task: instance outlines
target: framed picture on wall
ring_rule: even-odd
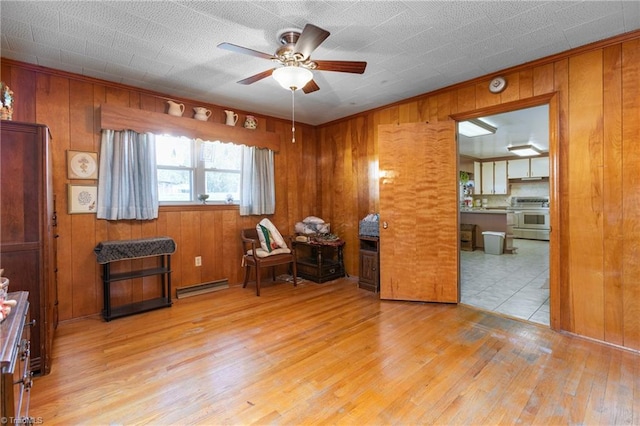
[[[97,152],[92,152],[68,150],[67,153],[67,165],[68,179],[98,179],[98,163],[97,161],[98,157]]]
[[[68,184],[68,214],[89,213],[96,213],[97,209],[97,185]]]

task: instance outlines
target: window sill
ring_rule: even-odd
[[[159,212],[172,212],[195,211],[228,210],[234,210],[239,211],[239,204],[185,204],[183,205],[159,205]]]

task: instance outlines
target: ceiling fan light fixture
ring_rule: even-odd
[[[496,134],[497,128],[492,126],[485,122],[479,119],[471,119],[466,121],[462,121],[458,123],[458,132],[463,135],[469,137],[484,136],[482,135]]]
[[[294,91],[303,88],[313,77],[313,73],[308,69],[297,66],[285,66],[274,70],[272,74],[273,78],[285,89]]]
[[[536,156],[542,154],[542,151],[535,146],[531,144],[515,146],[508,146],[507,149],[512,153],[516,155],[524,157],[527,156]]]

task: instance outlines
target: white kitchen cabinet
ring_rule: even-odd
[[[507,164],[507,162],[503,160],[504,161],[494,161],[494,194],[507,194],[508,192]]]
[[[482,162],[482,194],[507,194],[508,185],[507,172],[507,163],[504,159],[503,161],[494,161]]]
[[[475,161],[474,162],[474,180],[475,188],[474,193],[477,194],[481,194],[481,190],[482,174],[481,162]]]
[[[493,194],[493,162],[481,162],[481,169],[482,170],[481,177],[482,175],[481,184],[481,194]]]
[[[510,179],[525,178],[530,177],[530,162],[528,158],[526,159],[522,159],[508,160],[508,178]]]
[[[549,157],[538,157],[534,158],[508,160],[508,178],[511,179],[525,178],[544,177],[549,177]]]
[[[549,167],[550,163],[549,161],[549,157],[539,157],[537,158],[531,158],[530,163],[531,177],[549,177]]]

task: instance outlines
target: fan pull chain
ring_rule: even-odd
[[[292,143],[295,143],[295,90],[292,89],[291,91],[292,95]]]

